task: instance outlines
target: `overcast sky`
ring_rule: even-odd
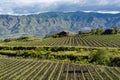
[[[118,13],[120,10],[120,0],[0,0],[0,14],[28,14],[35,13],[50,12],[55,12],[60,11],[60,12],[64,11],[62,12],[70,11],[68,12],[73,11],[71,12],[76,11],[96,11],[101,12],[105,13],[103,12],[108,12],[108,11],[112,13]]]

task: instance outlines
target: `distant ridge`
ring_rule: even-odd
[[[120,14],[103,14],[94,12],[90,12],[88,13],[79,11],[77,12],[50,12],[37,14],[25,15],[20,16],[14,15],[16,16],[8,15],[0,15],[0,38],[16,37],[23,36],[34,36],[43,37],[47,34],[51,34],[55,32],[58,32],[66,30],[76,33],[80,30],[88,31],[92,28],[101,28],[106,29],[111,28],[115,26],[116,26],[120,27]]]

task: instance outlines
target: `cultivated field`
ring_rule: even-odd
[[[104,64],[108,65],[108,60],[115,59],[118,59],[116,63],[116,60],[115,61],[117,66],[119,63],[119,55],[120,51],[119,51],[120,47],[120,35],[79,35],[75,36],[68,37],[54,38],[47,38],[43,39],[31,38],[19,40],[17,39],[2,41],[0,43],[0,55],[1,53],[0,60],[0,80],[120,80],[120,67],[111,67],[98,65],[94,65],[90,62],[93,60],[97,63],[102,63],[99,61],[107,62]],[[106,49],[96,50],[96,48],[104,48],[102,47],[111,48],[110,50],[110,51]],[[95,48],[95,50],[91,50],[91,51],[88,50],[85,52],[86,49],[81,49],[84,48]],[[97,55],[99,59],[95,60],[95,55]],[[111,50],[113,48],[119,48],[119,49]],[[77,63],[77,62],[82,62],[84,64],[81,64]],[[106,54],[104,55],[100,55],[101,53]],[[75,62],[76,61],[76,63],[70,63],[71,59],[71,62]],[[12,56],[13,57],[6,57],[8,56]],[[91,63],[89,64],[85,64],[86,63]],[[3,56],[4,55],[8,55],[7,56]],[[63,52],[60,51],[62,50]],[[65,62],[62,61],[67,61]]]
[[[83,35],[84,36],[80,35],[78,36],[70,37],[56,38],[52,39],[54,38],[47,39],[42,42],[41,45],[50,46],[80,46],[85,47],[83,46],[98,47],[120,47],[120,35],[91,35],[87,36]]]
[[[64,62],[45,61],[38,60],[34,59],[26,59],[20,58],[22,59],[12,58],[4,57],[0,57],[0,80],[120,80],[120,68],[118,67],[112,67],[89,65],[76,64]]]
[[[78,36],[69,37],[55,38],[47,38],[40,40],[23,41],[12,41],[5,43],[7,42],[1,42],[1,46],[33,46],[31,47],[36,46],[72,46],[87,47],[114,47],[119,48],[120,46],[120,35],[88,35],[90,36],[86,35],[80,35]]]

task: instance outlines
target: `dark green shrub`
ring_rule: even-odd
[[[112,66],[116,66],[120,67],[120,57],[116,57],[112,59],[109,65]]]
[[[48,55],[48,59],[55,59],[53,55]]]
[[[110,61],[111,55],[109,51],[105,49],[101,49],[97,50],[96,54],[93,55],[91,61],[92,62],[93,62],[97,64],[102,64],[107,65]]]
[[[10,39],[5,39],[4,42],[9,42],[13,40]]]
[[[26,36],[25,36],[21,37],[16,39],[19,40],[26,40],[30,38]]]
[[[35,51],[45,51],[47,50],[43,47],[35,47]]]

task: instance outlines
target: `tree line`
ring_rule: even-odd
[[[96,35],[109,34],[116,34],[120,33],[120,30],[118,26],[116,26],[110,29],[107,29],[105,30],[101,28],[92,28],[90,32],[85,32],[81,30],[77,33],[80,34],[89,34]]]

